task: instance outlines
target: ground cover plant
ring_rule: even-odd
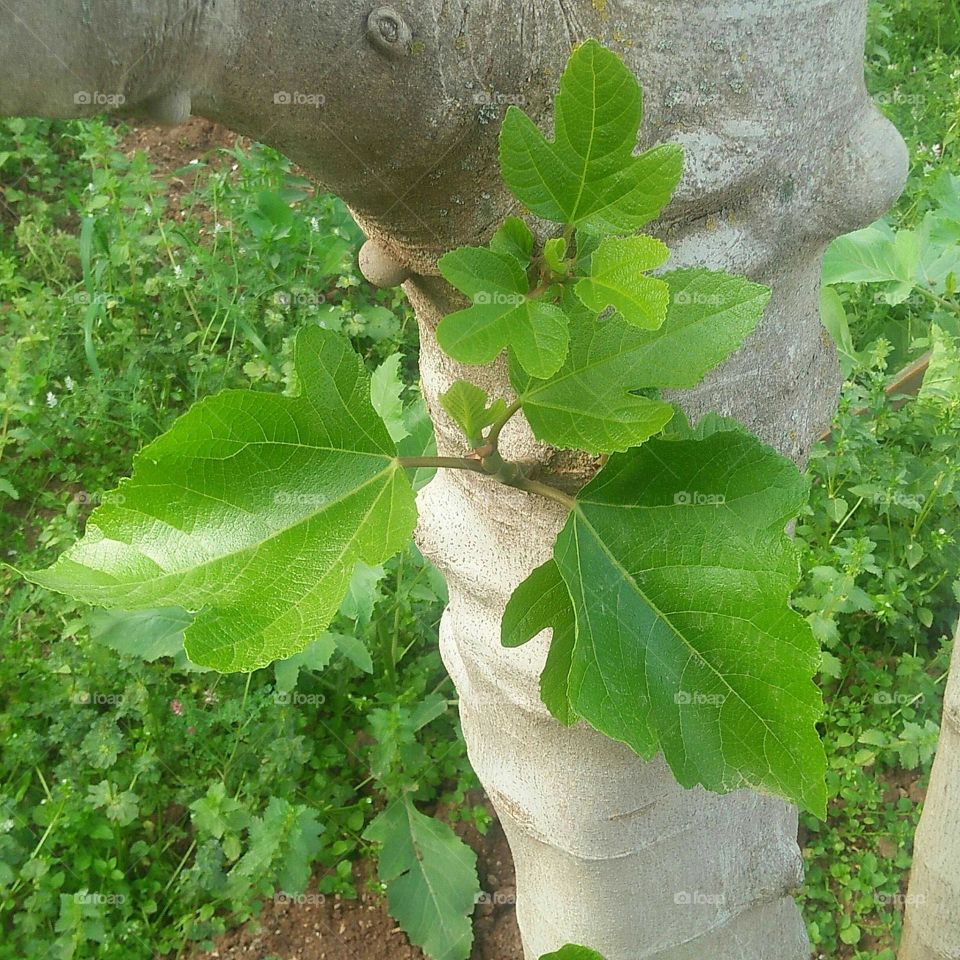
[[[327,641],[296,662],[235,679],[190,671],[179,653],[183,623],[165,618],[117,622],[4,577],[4,804],[4,920],[13,952],[53,942],[62,956],[146,955],[210,936],[255,911],[259,899],[302,881],[313,864],[323,889],[351,893],[350,860],[371,850],[362,835],[384,802],[414,797],[421,809],[460,796],[471,782],[434,640],[443,584],[413,550],[355,582]],[[282,392],[290,383],[293,332],[319,322],[349,334],[416,443],[429,448],[416,392],[412,320],[399,295],[373,293],[352,266],[359,235],[336,200],[319,197],[271,150],[234,150],[180,172],[193,186],[172,204],[142,158],[129,160],[114,149],[117,132],[111,125],[3,121],[2,350],[6,376],[0,418],[4,559],[37,569],[68,545],[139,448],[159,435],[192,401],[226,387],[251,386]],[[954,537],[956,405],[947,388],[896,409],[882,389],[902,365],[938,342],[950,380],[955,296],[946,269],[935,286],[913,283],[904,299],[890,284],[907,282],[899,268],[891,278],[835,279],[849,340],[841,340],[849,379],[834,436],[813,460],[813,500],[797,532],[807,551],[799,604],[828,650],[822,670],[827,700],[828,818],[807,818],[807,914],[813,939],[826,956],[889,956],[899,919],[910,838],[935,741],[947,637],[956,605]],[[915,171],[890,229],[925,236],[924,216],[940,211],[934,248],[947,251],[955,127],[944,132],[940,118],[958,94],[949,66],[950,17],[935,35],[921,36],[906,4],[875,6],[868,75],[875,94],[910,140]],[[921,80],[908,64],[919,56],[929,65]]]
[[[3,573],[3,818],[2,856],[4,955],[143,956],[180,949],[252,914],[260,901],[319,872],[318,892],[353,894],[352,860],[372,847],[361,835],[381,803],[415,785],[419,802],[439,802],[485,826],[488,814],[464,804],[464,792],[474,785],[450,703],[453,692],[436,653],[436,624],[444,595],[442,581],[412,547],[385,567],[359,571],[326,643],[304,655],[242,678],[190,669],[181,652],[183,623],[174,616],[98,617],[64,599],[49,603]],[[413,436],[427,426],[415,394],[395,380],[416,366],[409,311],[394,294],[377,294],[355,272],[359,233],[338,201],[316,195],[283,159],[267,148],[226,149],[184,165],[190,188],[172,198],[140,154],[129,160],[120,150],[120,131],[108,124],[6,120],[4,130],[3,316],[2,521],[6,562],[51,555],[73,539],[136,447],[152,440],[192,399],[225,386],[257,384],[280,387],[287,372],[290,331],[317,318],[349,332],[371,366],[403,392]]]

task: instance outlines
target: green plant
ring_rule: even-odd
[[[533,234],[520,219],[508,220],[486,248],[463,248],[441,258],[440,270],[474,305],[442,320],[437,339],[456,360],[481,364],[507,348],[517,400],[492,405],[468,385],[458,385],[447,409],[461,409],[474,458],[404,457],[393,439],[405,433],[392,392],[372,383],[345,338],[312,325],[298,334],[286,395],[231,390],[201,401],[136,457],[134,472],[90,517],[84,539],[31,581],[102,606],[118,608],[182,607],[196,612],[184,635],[192,662],[221,670],[247,671],[303,652],[337,612],[358,561],[375,566],[401,551],[417,517],[407,469],[457,467],[562,503],[572,511],[550,561],[519,589],[542,596],[535,619],[507,611],[504,642],[521,644],[549,623],[556,629],[544,678],[548,705],[567,722],[579,716],[647,756],[662,750],[681,783],[724,791],[747,785],[775,790],[823,814],[823,753],[814,727],[821,708],[811,679],[818,659],[810,628],[786,604],[799,567],[783,526],[804,504],[805,484],[794,466],[732,424],[716,419],[694,431],[681,422],[657,440],[676,411],[654,395],[659,388],[691,386],[742,342],[763,312],[769,292],[742,279],[701,269],[646,275],[668,257],[661,242],[632,233],[656,215],[672,194],[683,164],[678,147],[660,147],[633,157],[641,113],[639,88],[621,61],[592,41],[572,55],[557,97],[557,123],[565,135],[551,145],[518,109],[508,111],[500,138],[506,184],[533,214],[562,223],[565,231],[535,254]],[[381,868],[395,914],[408,918],[408,932],[438,957],[464,957],[468,951],[472,864],[447,830],[427,823],[405,797],[390,807],[366,834],[385,843]],[[501,429],[521,409],[542,441],[616,455],[576,497],[503,460],[497,447]],[[435,870],[446,870],[451,898],[427,905],[437,923],[419,927],[407,907]],[[287,214],[260,199],[255,217],[260,237],[283,236]],[[652,634],[666,672],[646,673]],[[584,83],[602,92],[587,105],[577,97]],[[693,543],[701,545],[696,570],[683,558]],[[763,736],[741,738],[759,717]],[[735,600],[741,615],[732,621],[726,609]],[[657,542],[656,556],[636,547]]]
[[[944,170],[929,185],[929,196],[935,205],[926,212],[918,227],[894,230],[885,220],[839,238],[831,244],[825,256],[821,300],[823,319],[837,346],[845,374],[850,375],[857,358],[844,301],[834,285],[869,284],[873,304],[908,308],[904,323],[891,326],[888,312],[874,310],[869,315],[864,329],[856,332],[859,341],[889,333],[893,340],[897,359],[904,360],[913,341],[930,333],[930,324],[939,325],[955,335],[960,332],[960,303],[957,299],[957,285],[960,274],[960,178]],[[924,306],[930,313],[918,310]]]
[[[421,701],[450,690],[434,647],[443,584],[413,548],[378,569],[357,572],[329,637],[311,650],[250,676],[220,677],[189,669],[178,630],[162,639],[126,614],[97,615],[93,640],[83,606],[16,581],[0,568],[0,739],[0,956],[39,956],[73,948],[75,957],[149,957],[207,938],[254,913],[282,863],[272,862],[261,885],[236,886],[229,901],[209,885],[244,854],[250,830],[225,830],[220,840],[194,823],[191,805],[204,799],[231,755],[227,796],[244,806],[246,823],[265,816],[272,797],[320,809],[326,828],[315,860],[320,894],[353,890],[350,861],[368,849],[360,834],[381,807],[413,794],[421,808],[451,796],[456,810],[472,780],[449,708],[418,730]],[[239,146],[176,171],[187,187],[175,201],[165,197],[141,153],[129,160],[116,146],[123,131],[106,123],[3,119],[0,123],[0,318],[0,502],[0,533],[10,562],[36,568],[70,543],[136,448],[157,436],[190,401],[228,386],[282,387],[289,372],[291,332],[310,323],[345,332],[371,367],[402,348],[401,375],[409,383],[417,362],[409,311],[398,293],[371,291],[353,266],[360,233],[335,198],[315,197],[274,150]],[[941,469],[957,462],[957,422],[947,406],[896,402],[883,394],[893,369],[927,346],[932,321],[953,332],[949,313],[916,290],[891,307],[885,290],[862,283],[836,286],[850,331],[849,375],[832,441],[813,453],[813,498],[798,527],[806,575],[795,600],[826,645],[821,678],[827,699],[828,820],[804,817],[807,874],[805,910],[814,944],[826,957],[893,960],[912,837],[939,709],[947,636],[957,600],[956,494]],[[872,0],[867,69],[869,89],[911,144],[911,178],[891,228],[919,231],[928,212],[943,208],[930,189],[943,169],[954,172],[960,84],[955,55],[955,7],[937,0]],[[461,384],[452,398],[473,448],[506,406],[476,404],[477,390]],[[123,824],[86,799],[104,778],[138,795],[139,819]],[[89,765],[117,735],[104,723],[82,748],[92,724],[117,706],[95,698],[135,695],[137,708],[116,719],[121,738],[113,767]],[[407,403],[405,417],[420,455],[429,455],[430,430],[421,404]],[[79,229],[90,216],[97,218],[90,246],[92,298],[79,268]],[[84,314],[91,298],[103,305],[90,325],[102,376],[93,375],[83,337]],[[291,220],[262,193],[281,198],[296,214]],[[292,747],[260,767],[281,741]],[[159,659],[144,664],[141,653],[160,649]],[[82,942],[84,930],[110,940]]]
[[[58,643],[52,656],[29,641],[39,626],[21,597],[3,627],[22,639],[16,660],[6,660],[2,719],[3,833],[0,839],[1,909],[5,930],[0,956],[51,955],[146,957],[221,933],[228,918],[235,923],[256,915],[263,897],[301,893],[310,867],[319,869],[318,894],[354,893],[351,861],[370,848],[360,835],[375,815],[374,799],[390,802],[416,786],[418,801],[463,807],[463,792],[473,785],[443,689],[447,684],[429,632],[390,675],[379,665],[370,674],[337,652],[322,673],[302,665],[295,687],[281,682],[288,663],[247,676],[224,676],[142,662],[144,656],[175,655],[183,637],[168,629],[166,637],[124,614],[95,615],[93,641]],[[375,631],[374,620],[414,617],[423,635],[422,614],[393,589],[398,570],[386,570],[369,602],[366,625],[341,615],[335,628],[366,646]],[[96,920],[103,939],[96,941],[86,926],[64,928],[74,914]],[[411,579],[418,573],[414,556],[404,562]],[[85,626],[77,611],[68,637]],[[436,610],[420,582],[421,604]],[[321,834],[311,833],[315,821],[324,825]]]
[[[218,677],[190,666],[183,652],[183,611],[90,613],[72,601],[40,592],[0,571],[0,738],[0,956],[143,957],[182,951],[258,914],[264,897],[291,895],[314,869],[318,896],[356,894],[353,865],[373,848],[361,835],[380,808],[416,789],[418,804],[439,804],[484,829],[488,814],[465,800],[475,783],[458,731],[450,686],[436,650],[436,625],[444,593],[443,582],[412,546],[383,567],[358,569],[330,633],[299,655],[248,676]],[[0,500],[0,530],[7,560],[38,566],[75,539],[93,506],[107,500],[108,479],[128,467],[131,448],[149,442],[197,395],[256,382],[269,391],[283,382],[292,329],[319,323],[349,332],[388,400],[391,394],[416,452],[429,451],[433,433],[415,389],[405,387],[416,359],[408,310],[395,292],[374,292],[355,271],[361,235],[338,200],[311,194],[282,157],[267,149],[232,149],[184,166],[176,217],[141,153],[129,159],[119,147],[120,131],[105,123],[2,120],[0,138],[5,204],[0,222]],[[284,199],[296,216],[261,245],[252,226],[267,193]]]
[[[828,817],[823,821],[804,816],[806,869],[805,901],[811,940],[826,955],[893,959],[902,918],[911,843],[937,738],[943,689],[960,592],[958,465],[960,461],[960,351],[955,340],[941,333],[935,342],[931,363],[917,398],[907,401],[887,394],[889,345],[881,341],[858,356],[851,381],[846,385],[830,442],[814,450],[811,462],[814,494],[797,527],[797,538],[805,545],[804,580],[795,598],[824,647],[820,674],[826,701]]]
[[[539,960],[605,960],[602,956],[594,951],[584,947],[570,944],[563,947],[558,951],[542,956]]]
[[[956,140],[960,78],[955,66],[956,10],[941,2],[922,5],[877,0],[872,3],[866,79],[877,102],[908,140],[912,162],[910,179],[898,208],[882,221],[834,244],[828,255],[821,314],[836,343],[847,380],[829,443],[812,451],[813,497],[797,533],[808,546],[802,562],[807,576],[794,602],[805,610],[824,647],[821,680],[826,703],[828,811],[826,821],[803,820],[806,871],[804,910],[813,944],[821,955],[856,960],[894,960],[902,921],[912,842],[938,731],[944,678],[958,600],[954,478],[956,413],[949,400],[957,369],[950,374],[948,345],[956,334]],[[898,394],[909,382],[897,369],[921,373],[927,360],[935,369],[917,401]]]
[[[956,152],[960,122],[960,72],[956,67],[957,52],[960,47],[960,9],[954,0],[870,0],[866,54],[866,76],[868,88],[880,109],[891,119],[910,147],[910,175],[905,192],[898,205],[898,213],[905,226],[911,226],[927,207],[925,182],[936,169],[949,168],[956,172]]]
[[[557,631],[543,682],[558,693],[563,718],[581,717],[646,756],[662,750],[681,783],[725,791],[745,784],[772,789],[823,813],[822,751],[815,730],[820,700],[811,681],[817,652],[808,628],[786,603],[797,574],[796,556],[781,529],[802,505],[806,487],[793,465],[726,422],[696,432],[682,426],[654,441],[676,412],[648,391],[693,385],[742,341],[761,315],[769,293],[747,281],[701,269],[646,275],[667,258],[666,246],[646,236],[621,236],[651,220],[668,200],[682,168],[679,148],[667,146],[632,156],[640,120],[640,89],[617,57],[590,41],[572,56],[557,97],[557,124],[565,134],[551,145],[519,109],[508,110],[501,137],[503,177],[533,214],[564,223],[564,234],[534,256],[534,238],[522,220],[509,219],[486,248],[462,248],[440,259],[443,276],[475,302],[441,321],[437,339],[453,358],[470,363],[484,363],[507,347],[517,400],[499,408],[473,459],[402,457],[371,400],[370,383],[346,341],[329,331],[308,327],[297,336],[291,396],[229,391],[202,401],[137,456],[134,473],[90,519],[85,539],[32,581],[111,608],[179,605],[198,612],[185,634],[192,661],[222,670],[249,670],[297,653],[328,624],[346,590],[356,561],[377,565],[400,551],[417,519],[406,468],[447,467],[476,470],[511,486],[556,500],[573,511],[549,562],[523,587],[551,600],[535,625],[505,631],[505,643],[522,643],[549,622]],[[502,460],[497,446],[502,425],[521,408],[540,440],[595,453],[620,451],[575,498]],[[464,433],[476,441],[477,421],[492,419],[484,398],[473,392]],[[645,670],[653,635],[666,673]],[[696,577],[683,557],[690,543],[702,544]],[[735,734],[759,719],[763,735],[744,739]],[[603,93],[586,104],[577,95],[584,84]],[[733,621],[724,611],[735,595],[741,616]],[[636,550],[636,543],[658,543],[656,556]],[[619,596],[617,617],[604,598]]]
[[[892,119],[910,145],[911,176],[897,209],[873,227],[837,242],[829,253],[823,317],[837,344],[847,381],[830,441],[812,453],[812,503],[797,532],[807,546],[803,562],[806,578],[796,599],[824,644],[822,682],[827,708],[828,816],[822,823],[804,817],[806,871],[805,910],[812,941],[820,955],[857,960],[894,960],[902,920],[913,831],[918,820],[940,717],[944,677],[960,591],[956,581],[956,410],[949,398],[956,390],[956,363],[950,373],[949,347],[958,332],[956,305],[956,147],[960,116],[960,72],[956,71],[957,7],[952,3],[872,0],[866,81],[880,109]],[[920,370],[927,359],[934,368],[917,400],[898,394],[906,382],[897,369]]]

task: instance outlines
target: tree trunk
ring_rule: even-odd
[[[939,742],[920,822],[915,837],[913,862],[906,901],[905,924],[898,960],[960,960],[960,626],[958,626],[945,695]]]
[[[507,102],[544,121],[571,43],[596,35],[624,57],[645,88],[643,147],[667,138],[685,145],[688,171],[656,231],[674,250],[672,265],[701,264],[747,274],[774,289],[769,313],[743,349],[682,401],[692,417],[711,409],[737,417],[798,462],[832,416],[839,382],[834,352],[818,318],[819,257],[830,238],[874,220],[898,195],[906,170],[903,142],[872,106],[863,85],[862,61],[865,0],[436,0],[372,9],[357,0],[166,0],[7,0],[0,39],[0,113],[87,115],[103,104],[77,102],[77,91],[123,96],[125,107],[176,121],[188,108],[283,150],[347,201],[383,258],[414,274],[406,286],[421,326],[421,370],[442,453],[461,453],[461,438],[437,402],[437,394],[461,376],[503,396],[510,393],[504,366],[461,367],[439,352],[432,331],[452,300],[434,265],[437,255],[459,244],[484,241],[512,204],[496,172],[497,133]],[[805,931],[792,896],[801,879],[796,810],[778,799],[744,791],[723,797],[678,787],[661,759],[648,763],[585,726],[562,730],[540,704],[537,681],[546,651],[545,637],[514,651],[499,646],[499,618],[511,589],[548,554],[562,519],[555,506],[470,474],[439,475],[421,494],[420,544],[448,577],[451,602],[442,622],[442,655],[457,685],[470,757],[502,819],[518,866],[518,912],[527,960],[572,941],[587,944],[611,959],[799,960],[809,954]],[[504,454],[545,463],[547,471],[584,470],[582,461],[538,445],[519,419],[504,431]]]

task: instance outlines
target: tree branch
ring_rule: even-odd
[[[436,468],[459,469],[482,474],[504,485],[560,503],[568,509],[573,509],[576,502],[574,498],[556,488],[542,482],[526,477],[517,464],[503,461],[499,454],[495,453],[490,457],[481,460],[451,457],[398,457],[397,461],[401,467],[410,469],[423,468]]]
[[[506,424],[522,407],[522,401],[516,398],[507,408],[502,417],[492,424],[485,439],[485,445],[489,445],[492,450],[497,451],[500,433]]]
[[[421,457],[397,457],[398,462],[401,467],[409,469],[426,468],[444,468],[465,470],[487,474],[480,460],[451,457],[434,457],[425,456]]]

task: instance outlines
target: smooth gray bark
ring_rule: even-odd
[[[679,193],[655,229],[674,249],[674,265],[700,263],[747,274],[773,287],[772,307],[746,347],[682,401],[693,417],[711,408],[737,417],[800,462],[834,410],[840,376],[817,310],[821,252],[830,238],[873,221],[899,194],[907,167],[903,143],[865,94],[862,71],[865,0],[443,0],[378,9],[350,0],[176,0],[9,0],[0,10],[0,112],[74,116],[98,112],[101,103],[76,103],[78,91],[123,97],[125,107],[174,121],[189,108],[283,151],[346,200],[374,243],[368,253],[380,278],[412,274],[406,286],[421,324],[423,382],[442,453],[463,453],[461,438],[435,399],[455,378],[469,378],[495,393],[510,394],[504,367],[462,368],[437,350],[432,330],[453,301],[435,269],[436,256],[459,244],[482,242],[513,205],[497,174],[496,138],[505,106],[516,102],[545,124],[556,83],[573,43],[591,35],[603,39],[626,60],[643,84],[647,109],[640,145],[668,139],[684,144],[689,160]],[[554,506],[467,474],[443,474],[421,494],[420,543],[449,578],[450,604],[442,624],[442,653],[458,688],[470,756],[505,825],[518,868],[518,913],[528,960],[571,940],[593,946],[609,959],[799,960],[809,949],[792,895],[802,877],[794,809],[777,799],[743,791],[724,797],[679,788],[660,759],[648,763],[584,726],[562,731],[538,701],[537,682],[547,638],[508,652],[498,646],[500,612],[511,590],[548,552],[561,519]],[[503,435],[507,454],[543,463],[547,473],[585,474],[581,459],[543,447],[518,420]]]
[[[958,625],[945,694],[939,741],[921,818],[916,834],[910,880],[905,902],[905,920],[899,960],[960,960],[960,627]]]

